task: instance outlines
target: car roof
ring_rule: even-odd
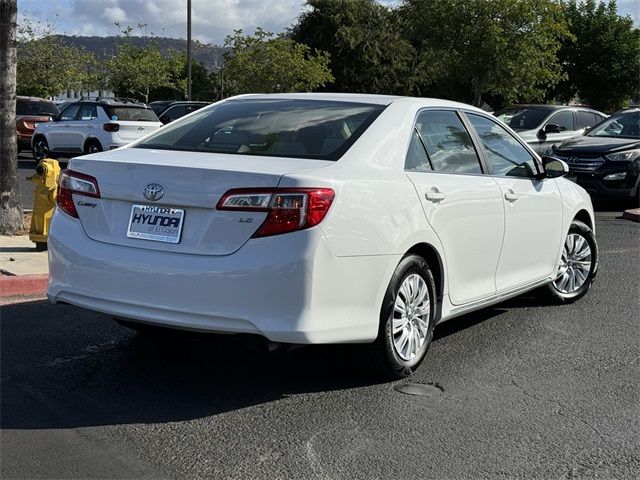
[[[71,103],[77,103],[92,104],[104,106],[115,107],[135,107],[140,108],[151,109],[147,105],[143,103],[123,102],[117,102],[101,100],[78,100]]]
[[[50,100],[38,97],[26,96],[16,96],[16,100],[21,100],[32,101],[43,102],[54,103]]]
[[[279,93],[277,94],[246,94],[228,98],[231,101],[243,99],[265,99],[318,100],[361,103],[366,103],[386,106],[396,102],[411,103],[421,107],[434,107],[461,108],[487,113],[480,109],[467,104],[447,100],[425,97],[412,97],[385,95],[350,93]]]
[[[563,109],[574,109],[593,112],[596,113],[602,113],[590,107],[579,105],[566,105],[544,104],[518,104],[512,105],[499,110],[518,108],[539,109],[553,110],[552,111]]]

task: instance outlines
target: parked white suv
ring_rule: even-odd
[[[162,126],[153,110],[144,104],[103,101],[80,101],[69,104],[53,121],[38,125],[32,137],[32,149],[34,158],[37,162],[47,157],[56,158],[60,156],[68,157],[84,153],[93,153],[118,148],[138,139]]]

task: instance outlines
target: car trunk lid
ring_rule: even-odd
[[[239,249],[256,231],[266,216],[265,212],[216,211],[216,203],[231,188],[276,187],[283,175],[304,170],[319,168],[332,164],[332,161],[177,151],[125,148],[125,149],[74,158],[68,168],[97,178],[101,198],[88,198],[74,193],[74,201],[82,226],[89,237],[98,241],[136,248],[205,255],[228,255]],[[146,232],[166,239],[134,238],[136,233]],[[150,200],[153,196],[144,194],[145,188],[156,192],[156,200]],[[181,229],[178,236],[171,232],[172,227]],[[161,212],[154,209],[148,207],[161,207]],[[157,194],[158,188],[162,189],[162,195]]]

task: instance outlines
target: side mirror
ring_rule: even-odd
[[[553,157],[547,156],[542,157],[542,161],[546,178],[557,178],[565,175],[569,172],[569,168],[566,162],[562,160]]]
[[[559,125],[555,124],[547,124],[544,128],[544,130],[543,130],[545,134],[552,133],[560,133],[561,131],[561,129]]]
[[[170,123],[172,120],[170,116],[168,115],[164,115],[160,116],[159,120],[164,124]]]

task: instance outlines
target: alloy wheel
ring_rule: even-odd
[[[420,275],[414,273],[407,276],[403,281],[396,295],[393,310],[392,329],[394,347],[399,357],[406,361],[414,359],[418,354],[426,341],[429,329],[430,307],[430,301],[429,290],[425,281]]]
[[[575,233],[570,233],[566,238],[562,254],[560,267],[554,283],[555,288],[559,291],[566,294],[570,294],[575,292],[583,286],[589,275],[591,268],[591,248],[588,242],[582,235]]]

